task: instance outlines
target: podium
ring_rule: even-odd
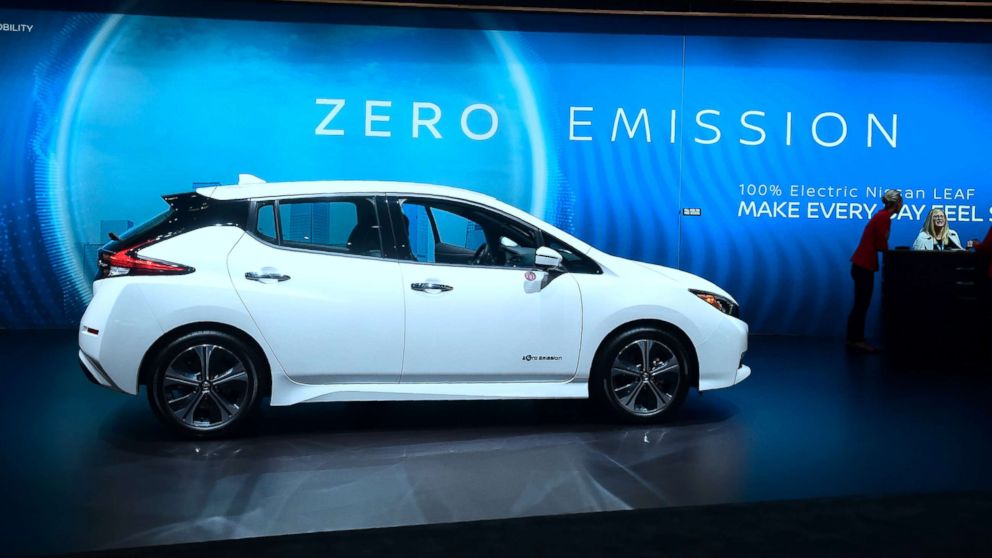
[[[962,251],[943,252],[897,249],[883,253],[882,284],[882,339],[886,354],[901,362],[931,365],[992,363],[992,306],[987,257],[972,252]]]

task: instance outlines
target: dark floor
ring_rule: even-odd
[[[392,556],[400,550],[421,558],[554,557],[575,558],[689,556],[693,558],[739,556],[830,558],[854,556],[886,557],[927,556],[989,556],[992,551],[992,530],[987,528],[992,515],[992,491],[884,496],[868,496],[658,508],[339,531],[119,549],[97,553],[108,558],[244,558],[324,558],[337,555],[351,558]],[[94,554],[77,555],[86,558]]]
[[[992,370],[907,372],[881,358],[846,355],[838,341],[754,337],[747,358],[755,373],[740,386],[690,397],[674,423],[650,428],[613,425],[594,418],[585,402],[465,402],[328,404],[266,409],[254,434],[237,440],[195,443],[169,437],[154,420],[143,397],[126,397],[87,383],[76,365],[74,332],[0,332],[0,349],[7,372],[0,408],[6,429],[2,464],[8,510],[18,511],[2,525],[2,537],[15,554],[64,552],[306,532],[625,509],[819,497],[992,489]]]

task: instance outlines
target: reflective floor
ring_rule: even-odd
[[[14,554],[48,553],[305,532],[650,507],[846,495],[941,491],[992,487],[992,371],[904,371],[879,358],[847,355],[837,341],[754,337],[747,361],[755,371],[745,383],[727,390],[690,395],[678,420],[660,427],[630,427],[603,422],[582,401],[317,404],[265,409],[255,432],[237,440],[192,442],[172,438],[154,421],[144,397],[124,397],[88,383],[77,369],[74,332],[0,332],[0,346],[5,370],[0,411],[4,426],[2,461],[9,518],[0,528]]]

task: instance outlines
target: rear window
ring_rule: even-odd
[[[120,238],[122,242],[128,243],[132,239],[140,238],[154,228],[165,222],[174,213],[174,209],[170,207],[151,219],[135,227],[130,228],[126,231],[113,231]]]
[[[126,231],[114,231],[121,241],[110,241],[100,249],[106,252],[113,252],[147,242],[191,231],[203,227],[219,225],[236,226],[244,230],[248,215],[248,202],[244,200],[219,201],[210,199],[195,193],[186,193],[162,197],[171,206],[151,219]]]

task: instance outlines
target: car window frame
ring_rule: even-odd
[[[357,192],[343,192],[334,194],[319,194],[299,196],[287,196],[256,198],[251,200],[250,218],[248,219],[246,233],[262,243],[277,249],[298,252],[345,257],[378,260],[394,259],[396,243],[389,216],[384,205],[384,197],[382,193]],[[287,245],[283,237],[279,206],[280,202],[303,202],[338,201],[355,198],[366,199],[372,203],[377,221],[380,244],[380,256],[375,256],[349,253],[320,248],[321,244],[306,247],[299,244]],[[267,205],[273,206],[276,235],[275,243],[257,230],[258,210]]]

